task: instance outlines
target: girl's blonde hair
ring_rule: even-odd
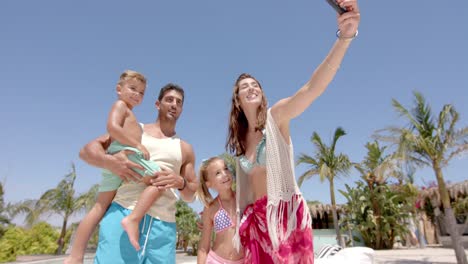
[[[201,166],[199,170],[199,180],[200,182],[198,191],[197,189],[197,194],[202,203],[207,207],[212,203],[214,199],[213,198],[206,184],[208,180],[208,171],[207,169],[209,165],[213,162],[217,160],[223,160],[222,158],[218,157],[212,157],[202,162]]]

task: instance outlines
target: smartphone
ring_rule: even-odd
[[[335,0],[326,0],[330,6],[332,6],[336,11],[336,12],[340,14],[340,15],[346,12],[347,12],[347,10],[338,5]]]

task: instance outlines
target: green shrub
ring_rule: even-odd
[[[4,234],[4,235],[0,240],[0,262],[4,262],[15,261],[17,255],[44,254],[53,254],[56,250],[58,246],[57,241],[60,233],[47,223],[42,222],[35,225],[30,229],[26,229],[19,227],[9,227]]]

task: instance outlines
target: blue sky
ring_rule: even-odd
[[[154,122],[157,113],[153,105],[160,87],[169,82],[177,83],[186,89],[186,102],[176,130],[179,135],[193,145],[197,159],[196,168],[203,159],[223,152],[227,129],[227,120],[232,86],[239,73],[249,72],[260,80],[271,105],[280,99],[293,94],[310,76],[335,41],[336,21],[334,12],[324,0],[287,2],[283,1],[138,1],[11,1],[2,1],[0,12],[0,63],[1,97],[0,112],[1,128],[0,179],[5,185],[7,202],[39,197],[46,190],[55,186],[70,169],[71,162],[76,163],[78,175],[76,189],[81,193],[100,180],[100,171],[79,160],[78,151],[88,141],[104,133],[107,114],[116,97],[114,88],[120,73],[127,69],[137,70],[146,75],[149,81],[144,101],[135,111],[139,121],[146,123]],[[390,105],[394,97],[408,107],[412,103],[412,90],[421,91],[437,112],[446,103],[454,104],[461,115],[459,127],[467,125],[468,100],[468,41],[466,25],[467,0],[454,0],[446,4],[432,0],[424,2],[395,0],[391,1],[360,1],[362,17],[359,36],[352,44],[336,77],[327,90],[302,116],[291,123],[291,132],[296,153],[312,153],[311,134],[316,130],[328,144],[336,127],[341,126],[349,133],[338,142],[338,151],[348,154],[353,161],[361,161],[366,153],[364,146],[375,130],[403,122]],[[312,178],[301,188],[307,199],[330,203],[328,184]],[[455,182],[467,179],[466,156],[455,160],[444,171],[446,180]],[[417,172],[417,183],[429,182],[435,179],[433,172],[426,169]],[[337,180],[336,189],[342,189],[345,183],[352,183],[359,177],[354,171],[349,177]],[[302,174],[306,168],[302,166],[296,168],[296,175]],[[339,194],[336,201],[345,202]]]

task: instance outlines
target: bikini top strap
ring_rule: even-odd
[[[220,209],[223,209],[224,211],[224,208],[221,200],[218,195],[217,199],[219,203],[220,207]]]

